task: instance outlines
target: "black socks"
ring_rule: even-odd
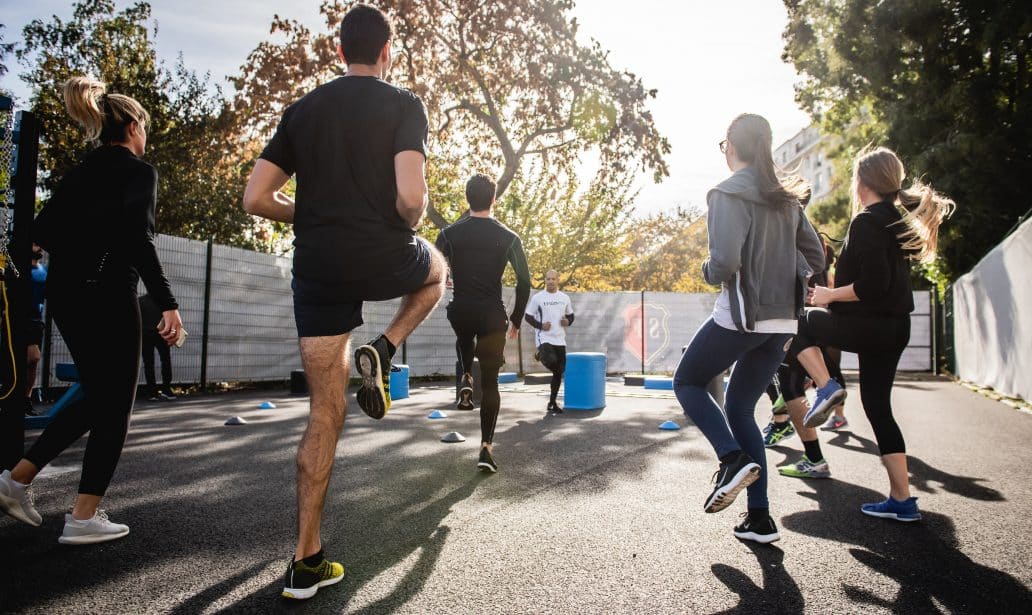
[[[757,522],[765,521],[769,516],[769,508],[748,508],[748,518],[750,521]]]
[[[308,567],[313,568],[317,566],[322,562],[324,558],[324,554],[322,548],[318,552],[310,556],[303,558],[302,562]]]
[[[388,351],[388,359],[392,359],[396,352],[396,348],[385,335],[382,335],[378,338],[383,340],[387,347]]]
[[[815,439],[811,441],[803,441],[806,456],[810,461],[815,463],[823,461],[823,457],[820,445],[818,440]]]

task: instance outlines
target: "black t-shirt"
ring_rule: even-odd
[[[854,291],[860,300],[856,302],[834,302],[830,308],[837,313],[865,316],[904,316],[913,311],[914,306],[910,274],[910,264],[897,235],[905,230],[900,213],[892,203],[882,202],[869,206],[854,217],[850,224],[844,244],[836,266],[835,284],[837,288],[853,284]]]
[[[529,296],[530,278],[526,257],[519,236],[496,219],[470,216],[462,219],[442,230],[435,244],[449,262],[454,286],[454,302],[460,305],[487,306],[502,305],[502,288],[501,279],[507,263],[512,265],[517,278],[515,305],[509,319],[515,327],[519,328]]]
[[[317,88],[286,109],[277,130],[260,156],[296,178],[294,233],[294,279],[300,285],[327,289],[351,282],[378,277],[394,271],[408,258],[416,236],[396,211],[397,190],[394,156],[409,149],[425,155],[428,123],[425,107],[416,95],[374,77],[343,76]]]

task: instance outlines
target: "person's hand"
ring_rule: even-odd
[[[551,327],[551,323],[549,322],[544,322],[542,325],[542,330],[545,331],[550,331]]]
[[[812,305],[820,307],[825,307],[834,302],[832,291],[832,289],[821,286],[816,286],[810,291],[809,300]]]
[[[511,340],[512,339],[516,339],[520,330],[510,323],[510,325],[507,334],[507,338]]]
[[[168,345],[173,345],[178,338],[183,325],[178,309],[164,311],[161,323],[159,324],[158,331],[159,335],[165,340]]]
[[[569,320],[564,317],[565,318],[562,318],[560,322],[561,326],[566,327],[568,327],[570,324]]]

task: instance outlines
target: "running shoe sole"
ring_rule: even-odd
[[[343,580],[345,574],[340,575],[340,576],[322,581],[311,587],[307,588],[284,588],[281,595],[285,598],[304,600],[312,597],[317,593],[320,588],[333,585]]]
[[[129,534],[129,528],[123,532],[98,534],[90,534],[78,536],[61,536],[57,539],[60,544],[71,545],[81,545],[102,543],[122,538]]]
[[[778,468],[779,474],[783,476],[804,479],[825,479],[831,477],[831,471],[823,472],[815,472],[805,473],[796,471],[793,466]]]
[[[807,412],[804,418],[804,425],[809,428],[816,428],[825,422],[835,407],[844,402],[846,397],[846,389],[839,389],[832,394],[829,398],[822,400],[822,404],[816,405]]]
[[[704,507],[705,513],[714,513],[723,510],[732,504],[741,490],[746,488],[758,479],[761,468],[758,463],[752,462],[742,468],[727,485],[711,494]]]
[[[20,500],[1,494],[0,495],[0,508],[8,515],[15,519],[34,527],[40,526],[42,522],[37,522],[32,519],[25,513]]]
[[[362,383],[357,395],[358,402],[363,411],[373,419],[382,419],[390,408],[390,400],[384,388],[380,359],[377,351],[372,345],[363,345],[356,350],[354,357],[356,367],[362,379]]]
[[[459,394],[460,398],[457,404],[457,409],[462,410],[473,410],[475,407],[472,400],[473,390],[471,387],[466,386],[461,388]]]
[[[489,463],[485,462],[478,462],[477,467],[482,471],[493,473],[497,473],[497,467]]]
[[[734,531],[734,535],[741,540],[748,540],[763,544],[769,544],[774,542],[780,540],[780,535],[776,532],[772,534],[760,534],[753,532],[742,532]]]
[[[920,513],[913,517],[901,517],[896,513],[884,512],[886,513],[864,510],[866,509],[861,508],[861,512],[866,515],[874,517],[890,519],[902,522],[913,522],[921,519]]]

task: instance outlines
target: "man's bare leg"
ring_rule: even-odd
[[[399,347],[414,329],[427,318],[437,305],[443,295],[447,269],[446,261],[439,251],[431,246],[431,260],[430,269],[425,284],[414,292],[403,297],[399,309],[394,318],[386,330],[384,335],[393,346]]]
[[[311,396],[311,406],[309,420],[297,452],[297,492],[298,542],[294,557],[296,561],[317,553],[321,548],[321,522],[326,494],[335,456],[336,447],[346,416],[346,392],[349,370],[348,348],[349,334],[337,336],[300,338],[301,356]]]

